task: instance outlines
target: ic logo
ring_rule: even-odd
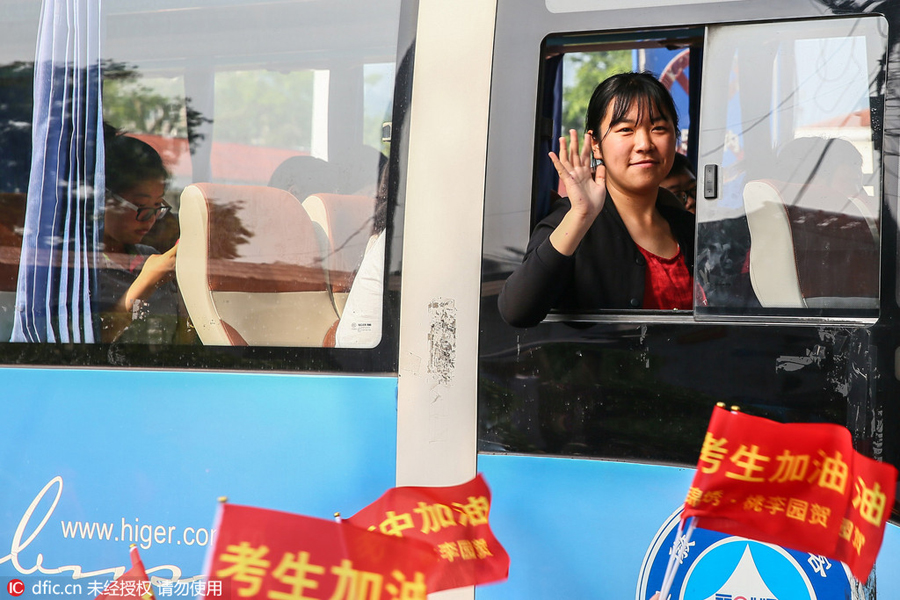
[[[24,583],[18,579],[13,579],[8,582],[7,586],[7,590],[10,595],[16,597],[20,596],[24,593],[25,589]]]

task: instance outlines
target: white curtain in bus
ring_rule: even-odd
[[[90,298],[96,289],[96,250],[99,246],[104,184],[104,165],[100,71],[101,16],[98,0],[44,0],[38,37],[34,74],[33,146],[24,233],[17,286],[15,322],[11,342],[91,343],[95,339]]]

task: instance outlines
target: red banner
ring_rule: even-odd
[[[853,450],[851,435],[846,428],[830,424],[785,424],[715,407],[701,451],[696,474],[686,499],[682,518],[697,517],[697,526],[789,547],[842,560],[859,580],[865,581],[875,561],[894,499],[897,470],[890,465],[867,458]]]
[[[249,598],[265,598],[271,600],[346,600],[360,598],[395,598],[405,600],[426,600],[426,574],[436,567],[438,560],[429,546],[415,541],[389,538],[342,523],[265,509],[227,504],[222,507],[214,545],[206,572],[207,580],[222,583],[207,589],[206,598],[210,600]]]
[[[433,546],[440,558],[439,569],[427,579],[430,592],[503,580],[508,577],[509,557],[490,529],[489,520],[491,493],[481,474],[472,480],[459,486],[441,487],[399,487],[389,490],[380,498],[350,518],[348,522],[371,531],[378,531],[390,537],[422,540]]]
[[[130,553],[132,567],[121,576],[109,584],[95,600],[111,600],[119,598],[128,598],[132,600],[139,598],[143,600],[154,600],[153,590],[136,546],[131,546]]]

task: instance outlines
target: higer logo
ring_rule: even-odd
[[[749,596],[726,594],[715,594],[715,600],[778,600],[774,598],[764,597]]]
[[[10,595],[16,597],[20,596],[25,592],[25,586],[22,580],[17,579],[13,579],[8,582],[7,586],[7,590]]]

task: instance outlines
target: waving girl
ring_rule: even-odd
[[[583,147],[579,150],[576,131],[571,129],[569,139],[560,138],[560,155],[549,154],[568,193],[534,229],[523,262],[506,281],[498,301],[501,314],[510,325],[522,327],[537,325],[553,308],[574,312],[601,309],[692,309],[694,219],[660,183],[672,167],[677,141],[677,114],[672,98],[664,86],[649,73],[624,73],[608,78],[597,86],[589,103]]]

